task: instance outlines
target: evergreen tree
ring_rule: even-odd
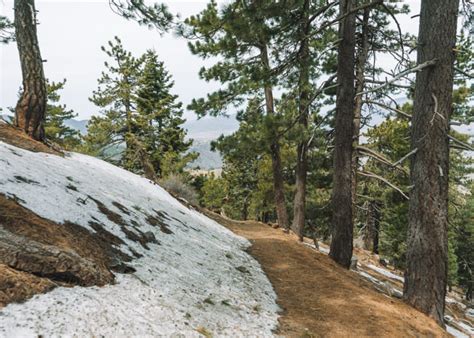
[[[14,35],[13,30],[14,26],[13,25],[7,17],[0,15],[0,44],[6,44],[13,40],[14,40]]]
[[[196,158],[197,154],[191,153],[184,155],[192,144],[192,140],[185,140],[186,131],[181,126],[186,121],[182,118],[183,112],[181,102],[177,102],[177,96],[170,93],[174,84],[169,73],[164,67],[163,62],[159,61],[156,52],[148,51],[143,58],[144,65],[138,81],[136,126],[137,130],[136,135],[144,146],[155,171],[159,177],[166,176],[171,173],[182,172],[185,166]]]
[[[455,56],[453,52],[456,42],[456,32],[459,1],[422,0],[421,5],[417,60],[419,65],[435,59],[437,63],[418,72],[416,81],[411,136],[411,149],[418,149],[412,158],[411,171],[411,182],[414,187],[410,196],[408,241],[407,242],[407,267],[405,275],[404,298],[408,303],[436,320],[440,325],[444,326],[444,313],[448,267],[448,236],[447,232],[448,206],[449,142],[448,138],[449,124],[452,112],[452,97]]]
[[[68,150],[72,150],[79,146],[81,139],[79,131],[67,126],[65,122],[78,116],[72,110],[68,110],[65,105],[59,104],[61,98],[58,92],[63,89],[66,82],[65,78],[62,82],[51,82],[47,81],[47,102],[45,128],[45,137],[50,140],[60,145]]]
[[[19,54],[22,73],[22,91],[15,109],[15,125],[20,128],[31,137],[41,142],[44,138],[44,123],[45,117],[47,96],[46,83],[43,67],[43,63],[38,42],[36,24],[37,26],[35,4],[34,0],[15,0],[14,4],[15,10],[15,33]]]
[[[189,44],[191,52],[205,58],[212,56],[220,56],[224,58],[210,67],[201,69],[200,76],[207,81],[216,80],[228,86],[210,94],[204,99],[193,100],[189,108],[201,116],[208,114],[212,115],[225,114],[227,107],[232,105],[239,106],[250,96],[254,97],[257,92],[264,100],[268,128],[272,133],[271,142],[267,145],[269,153],[272,158],[275,205],[280,226],[287,229],[288,225],[288,217],[284,191],[279,138],[279,122],[280,118],[275,110],[275,103],[273,95],[273,88],[276,82],[272,69],[270,44],[274,33],[269,23],[271,16],[276,10],[280,3],[274,2],[266,2],[260,3],[244,1],[234,1],[226,5],[219,11],[216,1],[211,1],[207,8],[198,15],[187,19],[182,34],[192,40]]]
[[[149,51],[139,58],[135,58],[131,53],[125,50],[119,38],[115,38],[115,42],[109,42],[109,48],[103,48],[104,52],[113,60],[113,64],[105,63],[107,70],[99,80],[99,89],[93,93],[91,101],[102,109],[103,116],[92,118],[88,126],[88,134],[85,138],[86,142],[85,149],[120,165],[129,170],[139,173],[143,173],[148,178],[154,180],[172,173],[182,172],[187,163],[195,159],[196,154],[192,153],[185,154],[188,150],[193,141],[185,141],[185,130],[181,127],[185,121],[182,117],[181,103],[177,102],[177,96],[170,93],[173,83],[169,74],[155,52]],[[124,147],[123,151],[119,150]]]
[[[105,146],[117,146],[125,144],[125,149],[124,154],[117,163],[127,169],[132,170],[136,161],[136,155],[133,149],[133,141],[130,137],[137,129],[135,122],[136,108],[136,95],[139,73],[143,63],[143,59],[138,59],[132,56],[131,53],[125,50],[120,39],[116,36],[114,41],[109,41],[108,48],[102,46],[102,49],[111,60],[112,63],[105,62],[106,70],[98,81],[99,85],[98,89],[94,91],[90,101],[101,108],[105,118],[110,121],[109,125],[110,129],[102,130],[90,129],[103,133],[111,134],[109,137],[110,143],[106,144],[96,144],[99,149]],[[95,137],[95,135],[89,135],[87,140]],[[97,120],[91,120],[91,124]]]

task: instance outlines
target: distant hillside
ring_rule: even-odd
[[[196,160],[189,165],[189,167],[194,168],[198,168],[208,170],[214,169],[218,169],[222,168],[222,159],[220,153],[211,151],[211,141],[205,141],[195,140],[190,150],[191,151],[199,153],[200,155]]]

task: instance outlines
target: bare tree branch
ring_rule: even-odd
[[[406,118],[411,119],[411,115],[406,113],[399,109],[391,107],[382,103],[376,102],[377,101],[366,100],[365,103],[369,104],[373,104],[385,109],[388,110],[392,111]]]
[[[375,178],[385,183],[395,190],[399,192],[406,200],[409,200],[409,198],[401,189],[390,182],[386,179],[382,177],[371,172],[364,172],[358,171],[357,173],[363,176],[374,178]]]
[[[453,136],[449,135],[448,134],[448,139],[449,139],[454,142],[466,148],[465,150],[474,151],[474,148],[470,145],[466,143],[461,141]]]
[[[378,91],[388,86],[394,82],[411,73],[420,71],[421,70],[428,67],[435,65],[437,61],[438,60],[434,59],[425,62],[416,66],[412,68],[410,68],[398,74],[391,79],[392,80],[387,81],[382,85],[367,90],[363,92],[357,93],[356,96]]]

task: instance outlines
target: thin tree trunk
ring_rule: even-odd
[[[366,8],[364,11],[362,25],[360,44],[358,49],[358,53],[356,61],[356,88],[355,92],[359,93],[363,92],[365,85],[365,71],[369,48],[368,33],[368,26],[371,8]],[[355,99],[354,108],[354,136],[353,143],[352,166],[352,196],[353,216],[355,216],[357,181],[357,172],[359,161],[358,153],[356,149],[359,144],[359,137],[361,126],[361,116],[363,101],[362,95],[357,95]]]
[[[303,241],[303,237],[305,221],[306,187],[308,165],[307,160],[308,142],[307,137],[308,121],[310,98],[309,66],[310,60],[309,39],[307,38],[310,26],[308,22],[309,18],[309,0],[305,0],[303,11],[303,19],[301,25],[301,41],[299,60],[299,66],[300,70],[298,87],[299,93],[299,122],[300,127],[303,132],[303,136],[297,147],[296,178],[296,188],[294,200],[294,216],[292,224],[293,231],[296,233],[300,241]]]
[[[453,68],[455,57],[456,30],[459,0],[423,0],[421,4],[417,64],[436,59],[436,64],[417,72],[414,101],[414,111],[412,119],[411,142],[412,149],[418,149],[411,162],[411,183],[414,187],[410,195],[408,240],[407,245],[407,267],[405,273],[404,298],[406,302],[436,320],[443,327],[448,265],[448,241],[447,237],[448,207],[449,145],[448,141],[449,121],[452,110]]]
[[[280,148],[279,140],[275,129],[270,147],[270,151],[272,162],[274,197],[278,221],[279,226],[288,231],[289,223],[284,192],[284,181],[282,171]],[[266,109],[267,116],[274,116],[274,104],[273,91],[271,85],[266,84],[264,88]],[[261,46],[261,57],[263,65],[268,71],[270,68],[270,63],[268,57],[268,53],[266,45]]]
[[[22,129],[31,137],[37,140],[43,140],[45,135],[44,126],[47,98],[47,91],[42,58],[40,52],[37,36],[36,25],[36,13],[34,0],[15,0],[14,4],[15,12],[15,31],[20,60],[22,72],[22,92],[16,106],[15,113],[15,122],[16,126]]]
[[[336,103],[334,160],[333,187],[332,198],[333,217],[332,222],[332,238],[329,255],[335,262],[349,269],[351,263],[353,244],[352,190],[352,152],[354,109],[355,82],[354,69],[355,37],[355,14],[350,14],[340,21],[339,34],[341,40],[338,50],[338,66],[337,73],[338,83]],[[340,15],[350,11],[352,7],[352,0],[340,0]]]
[[[375,201],[369,201],[367,204],[367,218],[364,233],[363,232],[364,249],[372,251],[374,253],[378,253],[378,245],[380,217],[380,213],[378,203]]]

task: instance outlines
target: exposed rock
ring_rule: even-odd
[[[114,278],[113,274],[109,271],[100,267],[87,259],[83,258],[73,251],[62,249],[56,246],[42,244],[38,242],[10,232],[6,230],[0,224],[0,263],[20,271],[27,272],[40,277],[46,277],[53,280],[85,286],[102,285],[112,282]]]

